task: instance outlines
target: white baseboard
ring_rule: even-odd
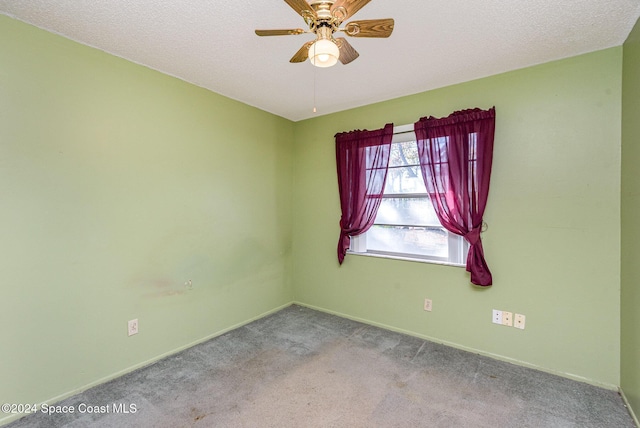
[[[627,408],[637,427],[640,427],[640,421],[636,415],[622,388],[620,386],[619,391],[619,392]]]

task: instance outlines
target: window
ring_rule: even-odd
[[[412,125],[394,128],[388,171],[382,201],[373,225],[366,233],[351,238],[351,253],[376,255],[457,265],[465,265],[469,245],[462,237],[449,232],[441,226],[429,198],[422,175],[419,161],[415,135]]]

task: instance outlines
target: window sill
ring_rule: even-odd
[[[460,264],[443,261],[400,255],[388,254],[383,253],[363,252],[356,252],[348,250],[347,254],[351,255],[360,256],[380,258],[398,260],[413,262],[432,264],[448,266],[455,267],[459,267],[466,268],[466,264]]]

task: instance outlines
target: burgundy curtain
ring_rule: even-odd
[[[336,134],[336,156],[339,191],[342,214],[340,222],[341,231],[338,246],[338,260],[341,265],[350,244],[350,236],[354,236],[364,233],[372,226],[382,199],[386,179],[393,133],[393,124],[387,124],[383,129],[371,131],[354,131]]]
[[[483,223],[483,216],[488,196],[492,161],[495,120],[495,107],[488,110],[472,109],[456,112],[445,118],[425,117],[414,124],[422,173],[429,196],[442,226],[450,232],[463,236],[470,244],[466,268],[471,273],[471,283],[481,286],[488,286],[492,284],[492,276],[485,260],[480,234]]]

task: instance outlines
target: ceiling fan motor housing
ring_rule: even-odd
[[[341,20],[335,16],[335,13],[332,13],[331,8],[335,1],[327,0],[319,0],[311,3],[310,5],[315,12],[315,18],[313,15],[308,22],[310,30],[318,35],[319,39],[325,37],[320,37],[320,30],[324,28],[330,29],[332,34],[333,33],[338,30]]]

